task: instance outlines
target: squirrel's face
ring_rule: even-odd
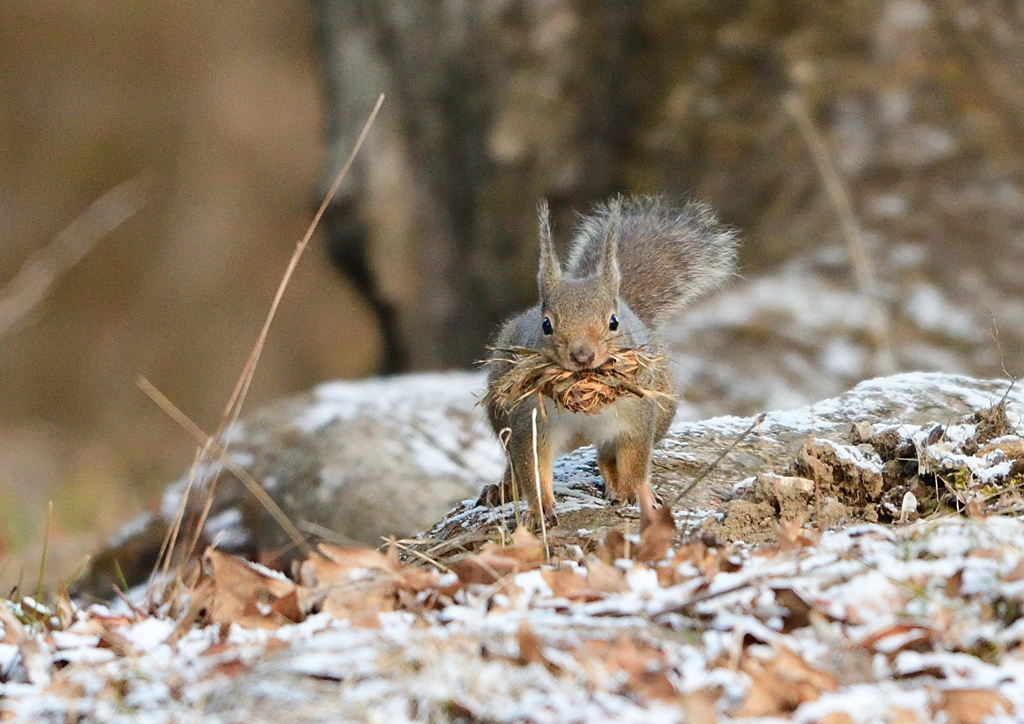
[[[619,335],[618,300],[599,284],[595,284],[592,279],[582,280],[571,280],[565,279],[551,287],[541,305],[541,314],[538,320],[544,350],[552,360],[565,369],[573,371],[598,367],[607,361],[610,353],[619,348],[616,339]]]

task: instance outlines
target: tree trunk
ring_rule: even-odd
[[[343,161],[378,93],[389,96],[375,128],[326,224],[330,253],[361,285],[386,327],[390,370],[459,366],[482,357],[489,335],[502,318],[535,301],[536,202],[545,196],[552,204],[556,237],[565,243],[577,212],[619,190],[688,194],[710,201],[726,221],[744,230],[747,272],[829,242],[847,243],[836,207],[802,133],[782,100],[797,99],[836,165],[857,219],[881,267],[882,288],[908,278],[884,259],[885,245],[909,242],[929,249],[918,271],[952,295],[977,297],[977,270],[996,285],[992,298],[1020,297],[1024,252],[1014,233],[1024,218],[1019,205],[1000,201],[1022,193],[1024,96],[1017,92],[1024,74],[1024,30],[1011,7],[992,2],[786,3],[719,3],[702,0],[519,0],[468,2],[449,0],[318,0],[332,157],[325,184]],[[883,299],[892,315],[901,313],[900,291],[860,290]],[[1018,351],[1020,337],[1004,331],[1003,344]],[[899,366],[920,366],[921,362],[896,352]],[[1008,327],[1015,313],[994,312]],[[990,363],[975,372],[998,372]]]

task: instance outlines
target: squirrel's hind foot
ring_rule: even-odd
[[[538,518],[535,512],[531,510],[526,513],[523,517],[523,525],[529,530],[539,533],[542,529]],[[559,522],[556,514],[552,511],[544,515],[544,528],[548,531],[557,526]]]
[[[504,498],[504,502],[508,502],[513,500],[510,491],[505,491],[505,495],[502,496],[502,484],[489,484],[483,488],[476,502],[476,506],[495,508],[501,506]]]

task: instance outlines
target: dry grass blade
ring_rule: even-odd
[[[271,326],[284,293],[303,253],[328,206],[348,173],[372,126],[384,100],[384,95],[380,94],[374,107],[370,113],[350,154],[322,202],[303,237],[297,244],[284,273],[260,333],[226,406],[216,432],[197,452],[190,474],[188,488],[192,486],[194,480],[203,477],[212,462],[210,452],[213,442],[221,446],[227,432],[237,422]],[[182,558],[186,559],[194,553],[213,502],[217,480],[216,474],[207,488],[207,496],[203,509],[192,524],[191,538]],[[165,571],[177,539],[172,539],[162,561]]]
[[[299,549],[307,555],[313,551],[300,532],[252,475],[227,455],[226,450],[214,441],[144,377],[140,377],[137,382],[140,388],[200,444],[209,444],[210,449],[219,457],[221,464],[237,476],[247,488],[282,527]]]
[[[702,470],[693,481],[680,491],[668,507],[674,508],[684,496],[692,490],[710,474],[755,428],[759,428],[760,425],[766,417],[767,413],[760,413],[753,421],[748,428],[720,453],[718,457]]]
[[[443,573],[447,573],[449,568],[437,560],[411,547],[402,541],[386,538],[382,536],[382,539],[389,543],[394,545],[399,549],[404,551],[418,558],[435,567]]]
[[[562,367],[540,352],[521,347],[491,348],[497,355],[483,363],[511,363],[510,369],[489,386],[485,399],[485,404],[511,410],[524,400],[534,394],[546,396],[553,400],[559,408],[575,413],[596,414],[623,395],[669,401],[673,396],[652,386],[657,367],[663,360],[661,356],[651,357],[639,349],[623,349],[612,353],[606,362],[597,368],[572,371]]]
[[[121,183],[104,193],[47,245],[32,255],[13,278],[0,291],[0,338],[8,333],[38,305],[58,278],[71,269],[106,236],[145,206],[146,179],[143,175]]]

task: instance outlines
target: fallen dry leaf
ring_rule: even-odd
[[[542,541],[529,531],[524,525],[514,531],[511,545],[504,545],[492,543],[484,547],[483,552],[492,551],[504,557],[512,558],[528,565],[543,563],[544,557],[544,550]]]
[[[623,571],[611,565],[596,557],[589,557],[586,562],[588,574],[587,579],[588,586],[599,593],[618,593],[630,590]]]
[[[397,558],[392,559],[376,550],[368,548],[345,547],[322,542],[316,547],[322,556],[342,568],[350,570],[359,569],[377,569],[397,571]]]
[[[945,714],[948,724],[980,724],[985,717],[998,714],[1009,715],[1015,714],[1015,709],[1010,701],[994,690],[982,689],[952,689],[941,692],[937,703],[934,707],[935,714],[941,712]]]
[[[1024,580],[1024,558],[1021,558],[1012,569],[1005,574],[1002,578],[1003,581],[1010,582],[1014,582]]]
[[[128,639],[122,635],[102,625],[98,625],[93,630],[99,637],[98,648],[102,648],[109,649],[119,656],[128,656],[132,651],[132,646]]]
[[[892,656],[902,651],[911,650],[917,651],[930,650],[934,644],[936,633],[932,628],[921,624],[896,623],[872,633],[860,640],[859,644],[866,649],[887,655]]]
[[[354,626],[375,628],[379,626],[378,614],[395,610],[396,594],[402,583],[401,577],[389,570],[373,569],[360,569],[351,575],[331,585],[323,586],[317,589],[323,597],[319,604],[319,610],[341,619],[347,619]]]
[[[589,600],[601,598],[601,592],[596,591],[589,580],[584,578],[571,569],[565,568],[550,570],[543,570],[541,574],[555,597],[573,600]]]
[[[642,515],[640,536],[641,542],[637,560],[643,562],[655,562],[663,559],[670,548],[675,530],[675,523],[671,509],[667,505],[660,508],[650,510],[646,515]]]
[[[810,625],[810,612],[814,609],[811,604],[792,588],[784,587],[774,588],[774,595],[776,603],[787,610],[787,614],[783,616],[783,633],[789,633],[794,630]]]
[[[889,711],[887,718],[885,720],[886,724],[920,724],[922,719],[913,711],[899,707],[895,707]]]
[[[462,558],[449,564],[449,569],[455,573],[464,584],[473,583],[491,585],[518,573],[539,567],[544,561],[544,551],[542,542],[526,529],[521,527],[514,532],[512,545],[504,545],[492,542],[484,546],[479,553]]]
[[[817,720],[817,724],[855,724],[855,720],[848,714],[844,712],[837,712],[831,712]]]
[[[272,607],[276,601],[294,590],[296,584],[258,569],[239,558],[210,549],[205,555],[212,568],[213,593],[208,615],[211,622],[218,623],[236,623],[248,627],[276,628],[289,621],[274,613]]]
[[[836,691],[838,683],[833,676],[809,666],[800,656],[781,645],[771,647],[772,658],[765,660],[748,650],[741,660],[739,669],[750,677],[751,686],[743,703],[733,716],[767,716],[792,712],[802,703],[817,700],[823,691]]]
[[[817,545],[820,539],[820,533],[804,528],[802,518],[781,521],[778,527],[777,534],[780,550],[789,551]]]
[[[0,643],[18,645],[26,638],[26,633],[24,625],[20,622],[8,608],[0,601],[0,624],[3,624],[4,636],[0,639]]]
[[[671,566],[673,570],[683,563],[690,563],[703,576],[710,582],[720,570],[721,557],[718,551],[710,549],[701,541],[693,541],[680,546],[673,557]]]
[[[723,693],[719,687],[702,689],[691,693],[684,696],[682,707],[687,724],[715,724],[720,720],[716,708],[716,703]]]
[[[577,652],[577,660],[583,655],[589,655],[601,661],[608,667],[620,670],[628,677],[622,687],[636,694],[665,701],[682,703],[683,698],[672,684],[667,674],[667,666],[664,654],[661,650],[643,641],[637,642],[622,633],[615,641],[589,640],[584,643],[582,650]]]
[[[531,663],[539,663],[547,667],[548,663],[543,655],[541,642],[539,638],[530,627],[527,620],[523,619],[519,627],[517,635],[517,641],[519,649],[519,663],[523,665],[527,665]]]
[[[627,543],[623,532],[615,528],[607,530],[601,545],[595,554],[606,563],[611,564],[616,560],[628,558]]]

